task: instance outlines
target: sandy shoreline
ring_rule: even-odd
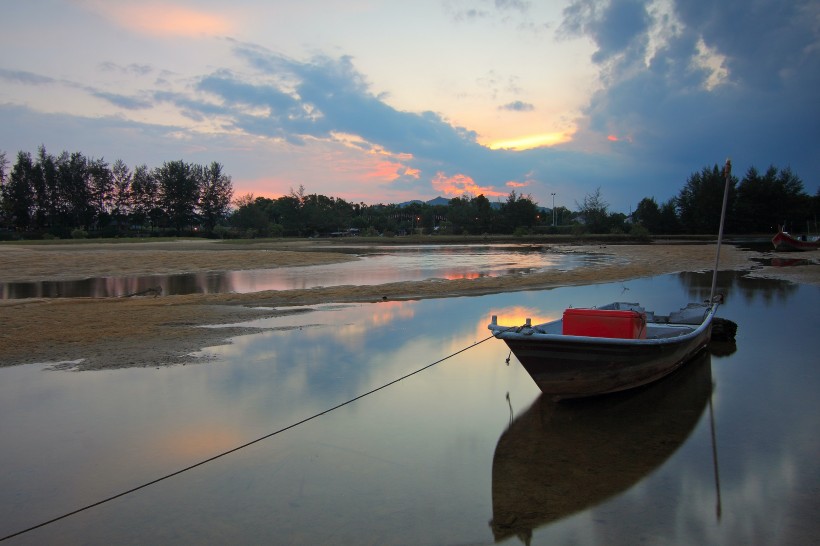
[[[80,369],[101,369],[191,362],[187,354],[243,332],[235,328],[197,328],[204,325],[234,323],[277,313],[268,308],[334,302],[370,302],[485,294],[532,289],[620,281],[675,272],[711,270],[714,264],[714,244],[681,245],[653,244],[649,245],[561,246],[561,251],[615,255],[614,263],[600,264],[571,271],[554,271],[537,274],[442,281],[399,282],[374,286],[348,286],[236,294],[201,294],[157,297],[0,300],[0,366],[84,359]],[[94,277],[272,268],[336,263],[357,258],[320,242],[290,241],[249,244],[222,244],[203,240],[128,244],[44,245],[0,245],[0,282],[72,279]],[[725,245],[721,251],[720,270],[746,270],[757,267],[751,274],[820,286],[817,252],[799,256],[815,264],[790,267],[761,267],[752,260],[760,254]]]

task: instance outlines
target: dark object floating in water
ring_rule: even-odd
[[[715,317],[712,322],[711,341],[728,342],[734,342],[737,330],[737,324],[734,322],[725,318]]]

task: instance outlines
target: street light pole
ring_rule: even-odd
[[[555,212],[555,197],[556,193],[554,192],[551,193],[552,197],[552,202],[553,222],[553,226],[555,226],[556,225],[555,220],[556,217]]]

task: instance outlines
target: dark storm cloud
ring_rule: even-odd
[[[565,33],[586,35],[592,38],[599,48],[592,59],[597,62],[602,62],[617,54],[624,52],[636,41],[643,42],[649,24],[645,2],[638,0],[614,0],[610,2],[598,2],[594,0],[576,0],[565,9],[562,29]]]
[[[659,26],[670,22],[653,16],[640,1],[595,2],[583,0],[572,3],[566,10],[562,31],[590,37],[598,48],[591,59],[602,67],[604,87],[593,96],[585,112],[587,130],[600,135],[630,136],[631,144],[614,147],[612,152],[635,165],[637,177],[633,183],[638,190],[647,191],[662,172],[664,162],[668,172],[693,172],[730,154],[741,171],[751,166],[789,166],[807,181],[807,191],[816,192],[817,181],[805,178],[820,170],[817,143],[820,138],[820,103],[815,96],[820,77],[820,8],[816,2],[765,0],[759,2],[682,0],[672,4],[676,24],[658,34]]]

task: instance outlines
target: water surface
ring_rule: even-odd
[[[493,245],[405,245],[365,247],[347,246],[333,247],[334,251],[360,254],[360,259],[344,263],[269,269],[113,277],[100,277],[74,280],[0,283],[0,299],[79,297],[118,297],[136,294],[177,295],[200,293],[247,293],[268,290],[283,290],[346,285],[373,285],[393,282],[488,277],[513,274],[525,274],[551,270],[566,270],[602,262],[612,262],[616,257],[554,251],[549,246],[497,244]]]
[[[487,339],[489,317],[558,317],[565,307],[601,304],[616,300],[638,301],[662,314],[708,294],[712,276],[693,272],[601,285],[484,296],[358,305],[317,305],[307,312],[254,323],[269,329],[205,351],[212,359],[196,365],[89,372],[56,371],[47,364],[0,369],[0,428],[5,446],[0,452],[0,535],[5,535],[114,495],[288,426],[469,347],[430,368],[332,412],[175,477],[16,538],[9,543],[155,544],[159,543],[402,544],[531,544],[808,544],[820,533],[815,517],[820,487],[820,374],[816,356],[820,348],[815,322],[819,288],[720,274],[717,285],[728,297],[719,314],[738,323],[737,345],[696,361],[676,383],[615,401],[616,409],[591,405],[558,410],[542,399],[533,383],[501,341]],[[500,469],[511,456],[536,481],[544,457],[562,468],[564,505],[543,503],[543,488],[498,496],[507,478]],[[610,436],[617,444],[601,462],[602,438]],[[499,514],[528,514],[519,527]],[[675,420],[655,419],[654,407]],[[578,485],[599,482],[600,491]]]

